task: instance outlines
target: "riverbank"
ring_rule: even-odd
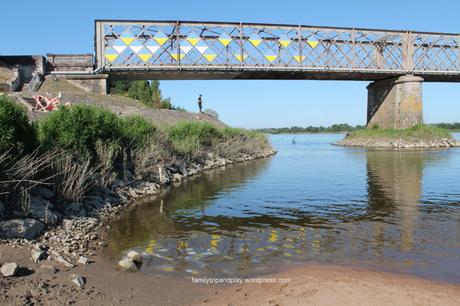
[[[82,272],[92,265],[98,253],[105,244],[103,235],[105,227],[119,214],[135,204],[138,198],[158,194],[164,186],[182,181],[203,171],[255,159],[267,157],[276,153],[262,135],[237,129],[221,128],[202,122],[178,122],[159,128],[143,117],[129,117],[122,119],[104,109],[91,106],[76,105],[56,111],[35,125],[30,124],[24,111],[6,98],[0,104],[3,110],[0,122],[6,133],[6,140],[0,143],[1,187],[0,218],[0,260],[1,269],[0,284],[1,291],[0,304],[26,304],[30,303],[58,305],[86,301],[100,294],[95,287],[86,284],[92,283],[89,276]]]
[[[404,129],[366,129],[358,130],[353,132],[347,133],[344,139],[336,143],[336,145],[362,147],[389,148],[402,149],[425,148],[435,148],[458,147],[460,146],[460,142],[454,139],[451,133],[447,130],[426,125],[419,125],[412,128]]]
[[[109,202],[110,198],[104,199],[107,204],[100,209],[92,212],[91,216],[66,218],[60,224],[46,230],[35,239],[0,239],[0,264],[14,263],[19,266],[13,278],[0,275],[0,304],[26,304],[30,303],[50,305],[76,304],[81,305],[111,305],[116,304],[145,305],[170,305],[193,304],[205,299],[210,294],[209,288],[198,287],[186,279],[181,280],[156,277],[144,274],[125,271],[118,266],[116,260],[112,261],[99,255],[106,244],[105,234],[111,223],[122,213],[138,204],[137,199],[148,196],[156,196],[166,184],[151,185],[147,183],[134,186],[117,187],[117,193],[123,200],[119,202]],[[230,159],[208,160],[204,166],[195,165],[188,177],[178,173],[167,173],[173,178],[171,182],[178,183],[203,171],[267,157],[274,154],[273,150],[256,155]],[[80,276],[83,281],[82,285],[77,285],[74,280]],[[173,293],[181,292],[180,296]],[[166,285],[169,289],[164,291]]]

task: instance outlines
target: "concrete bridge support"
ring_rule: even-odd
[[[377,126],[380,128],[388,128],[397,129],[408,128],[423,123],[422,83],[424,80],[420,77],[412,75],[407,75],[396,78],[375,81],[368,85],[368,99],[367,122],[367,127],[370,128]]]

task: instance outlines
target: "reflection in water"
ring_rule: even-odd
[[[412,235],[414,228],[414,222],[417,212],[417,206],[419,202],[421,194],[421,182],[424,163],[426,156],[424,151],[403,152],[399,151],[371,151],[367,153],[367,164],[369,207],[369,211],[375,215],[373,228],[379,254],[383,253],[384,231],[387,223],[378,220],[379,215],[384,218],[392,213],[396,214],[400,220],[399,228],[401,232],[400,242],[402,251],[407,251],[411,249],[412,245]]]
[[[310,261],[340,264],[359,264],[390,270],[405,271],[444,280],[460,281],[459,246],[459,204],[460,195],[457,181],[452,179],[460,169],[460,150],[440,151],[413,151],[409,152],[354,149],[330,146],[331,139],[308,135],[298,138],[296,146],[291,145],[288,137],[276,136],[272,139],[280,154],[272,159],[258,161],[205,173],[200,177],[182,184],[126,213],[112,228],[109,234],[107,253],[115,258],[132,248],[150,254],[148,263],[141,268],[146,272],[176,275],[217,275],[240,276],[269,272],[281,264]]]

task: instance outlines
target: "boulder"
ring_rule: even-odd
[[[127,255],[127,258],[131,259],[134,263],[141,263],[143,262],[143,258],[142,254],[141,254],[136,251],[129,251]]]
[[[70,277],[71,282],[73,283],[80,288],[83,288],[85,284],[85,280],[82,276],[74,274],[73,273]]]
[[[137,270],[137,267],[135,263],[129,258],[124,258],[118,262],[118,264],[122,269],[130,271]]]
[[[31,239],[41,233],[45,226],[43,223],[34,219],[28,218],[26,219],[16,219],[0,222],[0,237],[7,238],[16,238]]]
[[[15,263],[4,263],[0,269],[0,272],[6,277],[8,277],[15,276],[18,270],[18,265]]]
[[[37,190],[38,195],[44,198],[49,200],[55,197],[55,192],[50,189],[43,187],[39,187]]]
[[[65,212],[66,215],[73,216],[86,217],[86,212],[82,203],[74,202],[66,205]]]
[[[102,208],[106,205],[103,204],[105,204],[102,198],[98,196],[97,196],[93,198],[92,198],[86,202],[86,204],[97,210]]]
[[[50,209],[52,206],[50,202],[46,200],[39,196],[37,197],[32,197],[29,212],[30,215],[35,218],[43,222],[48,225],[52,225],[56,224],[59,220],[58,216],[53,212]]]

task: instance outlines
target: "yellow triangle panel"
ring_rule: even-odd
[[[152,56],[152,54],[147,53],[145,54],[138,54],[139,57],[145,62],[147,62]]]
[[[196,37],[198,38],[189,38],[185,39],[192,45],[195,46],[200,40],[200,38]]]
[[[219,39],[218,38],[219,42],[223,43],[221,44],[224,45],[226,47],[230,44],[231,40],[232,39],[228,39],[220,38]]]
[[[239,53],[238,54],[234,54],[235,58],[239,61],[241,62],[245,60],[247,57],[247,55],[243,54],[245,55],[243,55]]]
[[[279,41],[282,46],[286,48],[287,47],[291,44],[291,40],[281,40]]]
[[[105,58],[109,61],[112,62],[119,56],[116,54],[105,54]]]
[[[295,57],[294,55],[294,59],[298,62],[300,63],[303,62],[306,58],[306,56],[304,56],[296,55]]]
[[[265,57],[269,62],[273,62],[277,57],[277,55],[265,55]]]
[[[211,62],[215,59],[217,55],[213,54],[204,54],[203,56],[210,62]]]
[[[154,37],[155,41],[161,46],[168,40],[168,37]]]
[[[257,47],[261,44],[262,40],[260,39],[249,39],[249,42],[255,46],[256,47]]]
[[[121,37],[120,39],[127,45],[129,46],[135,39],[134,37]]]
[[[316,46],[320,43],[317,41],[307,41],[308,45],[310,45],[310,47],[315,48],[316,48]]]
[[[173,59],[177,61],[180,59],[184,59],[183,58],[185,55],[181,53],[179,56],[177,53],[172,53],[170,54]]]

